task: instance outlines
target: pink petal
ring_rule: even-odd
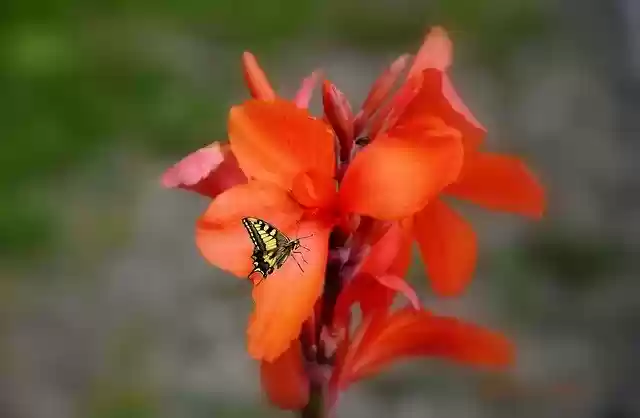
[[[222,145],[216,142],[190,154],[164,172],[160,181],[164,188],[180,188],[193,191],[208,197],[214,198],[224,191],[238,184],[243,184],[247,182],[247,178],[239,167],[236,159],[227,143]]]
[[[322,75],[321,71],[317,70],[303,80],[300,88],[295,95],[294,102],[298,108],[308,109],[309,105],[313,91],[315,87]]]
[[[418,52],[408,75],[408,79],[420,73],[427,68],[433,68],[444,71],[452,64],[452,43],[443,27],[433,27],[425,38],[425,40]]]

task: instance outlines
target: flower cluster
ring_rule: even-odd
[[[323,406],[329,409],[347,386],[405,357],[434,356],[477,366],[503,366],[512,360],[512,347],[502,335],[452,318],[430,314],[405,279],[414,239],[418,244],[432,288],[440,296],[454,296],[463,291],[473,275],[477,251],[476,237],[469,223],[444,202],[450,197],[464,199],[486,207],[536,218],[544,211],[543,189],[518,158],[482,151],[485,130],[458,97],[446,72],[452,61],[452,45],[444,29],[434,27],[415,56],[401,55],[375,82],[359,111],[354,112],[344,94],[328,80],[322,80],[323,118],[314,118],[307,110],[313,88],[322,77],[318,71],[304,80],[293,101],[278,96],[251,53],[243,54],[244,74],[252,99],[230,109],[227,142],[216,142],[187,156],[164,173],[163,186],[191,190],[213,199],[196,224],[196,244],[207,261],[245,280],[252,269],[252,243],[240,220],[249,216],[265,220],[290,237],[307,236],[303,243],[308,249],[303,270],[289,260],[252,291],[255,308],[248,325],[248,352],[261,363],[262,387],[272,403],[287,410],[308,408],[312,394],[323,394]],[[393,309],[391,304],[398,293],[408,302],[404,308]],[[359,324],[354,323],[353,309],[360,308]]]

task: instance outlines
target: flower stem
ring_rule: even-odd
[[[326,415],[324,393],[321,386],[312,385],[310,392],[310,396],[308,404],[300,411],[300,418],[328,418],[328,415]]]

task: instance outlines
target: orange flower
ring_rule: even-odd
[[[308,236],[303,244],[311,250],[304,256],[307,262],[301,272],[296,263],[288,262],[252,291],[256,308],[251,320],[248,331],[250,354],[258,359],[275,360],[299,334],[301,324],[308,316],[322,290],[326,265],[329,232],[332,226],[330,209],[335,195],[333,137],[329,128],[321,121],[313,119],[305,111],[288,102],[275,98],[272,102],[250,101],[231,110],[229,120],[229,140],[230,148],[243,172],[250,180],[245,184],[239,184],[218,195],[198,221],[196,228],[196,242],[203,256],[211,263],[240,277],[246,278],[253,267],[251,257],[253,245],[241,223],[242,218],[248,216],[258,217],[274,225],[289,236]]]
[[[263,363],[261,369],[262,387],[270,402],[282,409],[299,409],[307,405],[310,396],[309,388],[317,387],[325,393],[325,412],[333,407],[340,393],[359,380],[374,375],[394,363],[413,357],[435,357],[473,366],[502,367],[512,363],[513,347],[502,335],[453,318],[434,315],[421,308],[417,295],[403,279],[409,264],[411,240],[406,239],[412,228],[407,221],[392,224],[371,248],[354,277],[341,290],[335,304],[330,322],[323,319],[321,310],[314,312],[299,340],[300,344],[294,344],[274,363]],[[391,304],[397,292],[403,293],[412,305],[392,312]],[[356,304],[360,306],[361,319],[353,331],[351,311]]]
[[[315,119],[294,103],[277,98],[264,75],[251,55],[245,54],[246,79],[253,95],[264,100],[252,100],[231,109],[228,128],[229,144],[207,147],[184,159],[165,174],[164,185],[181,187],[201,192],[215,199],[196,225],[196,242],[203,256],[211,263],[240,277],[246,277],[252,269],[251,257],[253,246],[241,223],[242,217],[251,216],[263,219],[290,236],[309,236],[303,244],[309,249],[303,273],[295,263],[288,262],[252,292],[256,306],[248,328],[249,352],[254,358],[273,361],[287,349],[291,341],[296,338],[323,290],[329,246],[329,234],[336,222],[341,224],[353,213],[369,214],[381,218],[400,218],[413,215],[456,178],[462,161],[462,146],[456,132],[437,126],[431,133],[431,141],[420,142],[391,137],[379,140],[368,152],[375,154],[371,162],[375,167],[357,161],[349,168],[337,194],[335,145],[333,131],[323,121]],[[308,102],[310,81],[306,80],[301,91],[300,102]],[[422,181],[413,181],[426,171],[429,175]],[[221,184],[234,186],[220,193]],[[408,185],[400,189],[396,182]]]
[[[222,144],[215,142],[210,145],[200,149],[184,158],[164,173],[161,180],[163,186],[169,188],[180,188],[198,193],[213,198],[225,190],[237,184],[246,183],[246,177],[238,165],[228,143]],[[276,95],[267,78],[253,54],[245,52],[242,58],[244,77],[252,97],[259,100],[272,101],[276,99]],[[308,108],[312,92],[320,77],[320,71],[315,71],[303,81],[294,99],[294,104],[303,109]]]
[[[443,190],[443,196],[465,199],[493,210],[505,211],[539,219],[544,209],[544,190],[522,161],[515,157],[479,151],[486,131],[460,99],[446,73],[452,59],[452,44],[443,28],[435,28],[430,31],[412,64],[405,81],[395,94],[391,94],[392,87],[409,61],[408,55],[401,56],[375,82],[359,113],[353,118],[350,112],[334,110],[348,106],[338,92],[325,96],[325,110],[337,133],[348,132],[343,127],[352,125],[353,136],[360,136],[367,128],[366,148],[353,157],[348,167],[365,167],[370,171],[365,174],[360,170],[355,181],[347,174],[340,189],[341,195],[350,195],[355,202],[343,198],[344,204],[350,210],[380,219],[399,219],[402,215],[385,210],[373,212],[361,205],[367,200],[383,200],[385,195],[376,193],[375,188],[385,179],[394,185],[394,195],[414,195],[413,207],[421,207],[413,216],[413,234],[419,245],[433,289],[440,295],[455,295],[463,290],[471,278],[476,264],[477,250],[476,236],[471,226],[442,200],[431,195],[427,197],[413,193],[413,187],[440,181],[447,183],[434,185],[433,190]],[[404,150],[397,143],[411,143],[413,147],[432,147],[445,146],[453,139],[460,140],[464,150],[464,162],[460,174],[450,163],[451,173],[447,174],[440,168],[436,177],[428,168],[438,166],[440,161],[434,159],[408,162],[407,165],[390,167],[384,163],[388,154]],[[407,184],[395,180],[399,169],[416,170],[419,165],[425,167],[422,173]],[[451,161],[456,157],[439,153],[443,161]],[[375,185],[368,180],[372,178],[380,179]],[[379,203],[375,206],[379,209],[384,205]]]
[[[321,87],[325,119],[316,119],[307,112],[312,90],[320,77],[319,71],[306,78],[292,102],[278,97],[252,54],[243,54],[244,77],[253,99],[230,109],[228,126],[229,143],[209,145],[184,158],[164,174],[162,184],[194,191],[214,199],[196,224],[196,243],[203,256],[214,265],[244,279],[252,270],[253,245],[240,220],[248,216],[264,219],[291,237],[304,236],[304,268],[288,260],[252,291],[255,307],[248,325],[248,352],[261,362],[261,384],[272,403],[284,409],[302,409],[314,404],[314,392],[329,390],[330,402],[347,386],[402,358],[414,356],[436,356],[477,365],[503,365],[511,360],[511,347],[501,336],[454,319],[432,315],[421,307],[420,299],[404,278],[408,269],[413,239],[417,240],[435,290],[442,295],[459,293],[470,278],[475,265],[476,243],[473,229],[440,199],[445,194],[462,197],[491,208],[535,216],[542,212],[543,200],[541,187],[517,159],[478,151],[485,131],[455,93],[445,71],[451,63],[451,43],[443,29],[432,29],[414,60],[403,55],[375,82],[360,111],[354,114],[346,96],[326,79]],[[390,313],[392,303],[398,292],[410,302],[409,308]],[[359,304],[363,319],[353,334],[351,309]],[[394,94],[392,88],[410,62],[407,77]]]
[[[462,102],[453,87],[445,71],[449,67],[452,55],[450,42],[443,29],[436,29],[429,35],[421,52],[427,51],[438,52],[431,61],[419,53],[413,68],[415,74],[422,72],[422,87],[389,131],[397,135],[407,132],[413,132],[421,126],[428,126],[428,116],[435,115],[461,132],[465,153],[463,169],[458,180],[444,189],[443,195],[464,199],[494,210],[510,212],[534,218],[540,218],[544,209],[544,190],[522,161],[515,157],[479,151],[484,136],[485,130]],[[425,262],[428,275],[435,291],[441,295],[454,295],[460,293],[471,279],[476,262],[477,252],[476,237],[470,225],[440,199],[434,200],[414,217],[414,234]]]
[[[437,357],[465,364],[477,366],[502,367],[511,363],[513,358],[513,349],[509,342],[501,335],[471,324],[465,323],[454,318],[432,315],[429,311],[404,308],[395,312],[377,311],[364,319],[351,338],[344,340],[336,353],[336,364],[330,381],[329,390],[333,392],[330,401],[335,401],[336,392],[344,390],[352,383],[375,374],[394,363],[412,357]]]
[[[450,317],[434,315],[427,311],[410,308],[403,308],[397,311],[378,310],[363,319],[352,335],[345,336],[335,348],[332,366],[315,365],[315,369],[310,370],[299,344],[292,344],[287,352],[274,363],[263,363],[261,369],[262,388],[271,402],[282,409],[300,410],[309,400],[309,380],[328,381],[325,389],[325,410],[333,408],[341,392],[357,381],[373,376],[395,363],[412,358],[423,357],[438,358],[470,366],[490,368],[503,368],[513,363],[514,353],[512,344],[499,333]]]
[[[400,217],[413,214],[446,185],[434,170],[433,180],[413,185],[413,194],[406,188],[401,192],[393,189],[393,185],[386,176],[361,179],[358,175],[366,175],[372,171],[367,165],[355,165],[347,171],[340,193],[336,195],[334,142],[331,130],[322,121],[314,119],[291,103],[276,99],[270,102],[250,101],[231,110],[229,122],[229,144],[239,166],[250,181],[227,190],[218,196],[198,222],[196,236],[198,247],[208,262],[244,278],[252,269],[251,261],[252,244],[239,221],[246,216],[258,217],[271,223],[290,236],[310,236],[303,244],[310,249],[303,272],[293,263],[286,263],[253,292],[256,309],[248,330],[250,354],[256,358],[272,361],[282,354],[298,335],[302,324],[309,316],[316,301],[322,292],[327,262],[329,232],[339,218],[336,214],[348,215],[354,208],[371,213],[393,213]],[[443,173],[451,173],[449,157],[460,144],[453,142],[435,146],[408,142],[401,145],[390,138],[379,142],[387,147],[385,163],[399,181],[409,182],[424,169],[422,164],[433,160],[433,169]],[[349,184],[376,185],[376,196],[386,195],[388,199],[373,199],[366,193],[343,193],[342,187],[356,187]]]

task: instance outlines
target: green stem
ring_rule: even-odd
[[[325,403],[324,394],[322,388],[315,385],[312,385],[310,392],[310,396],[308,404],[300,411],[300,418],[327,418],[325,407]]]

